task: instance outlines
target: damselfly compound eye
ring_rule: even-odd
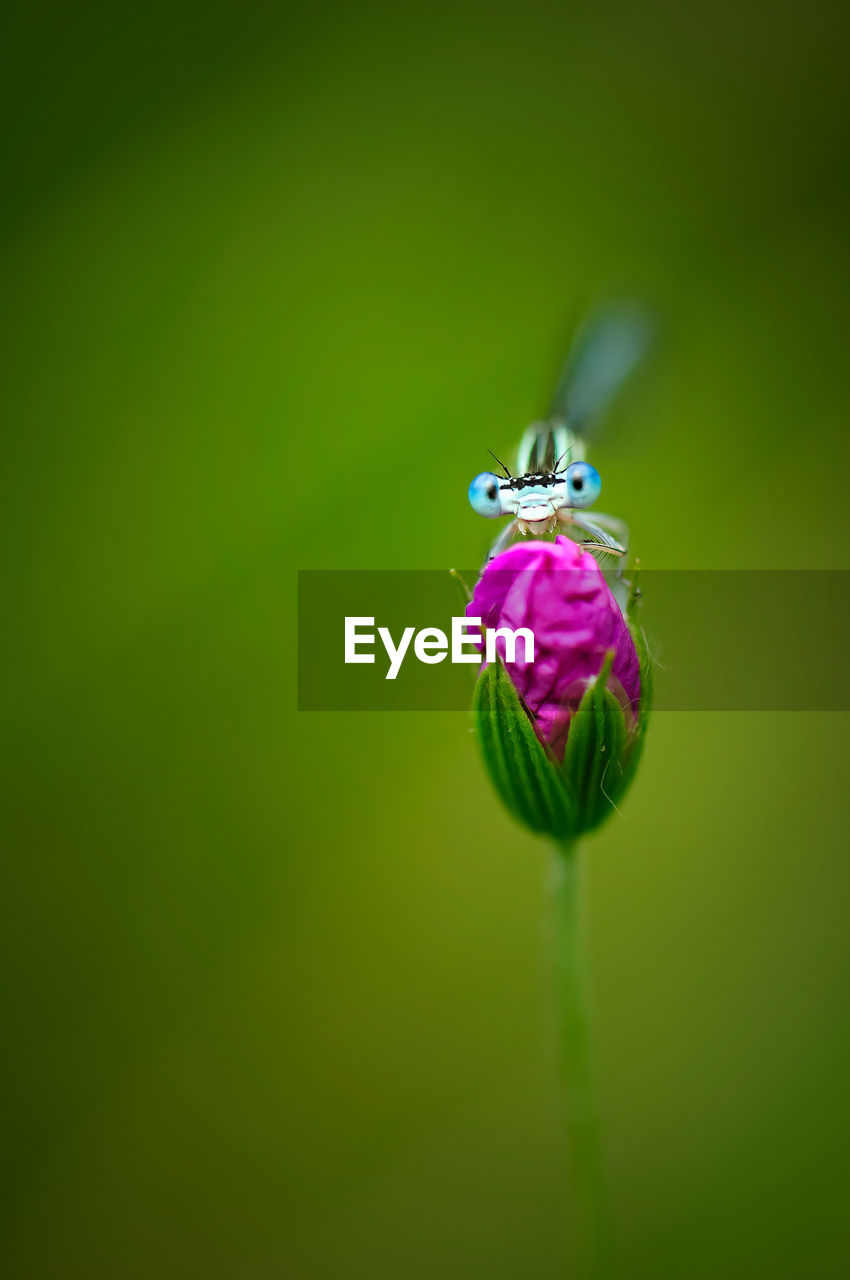
[[[494,473],[484,472],[476,476],[470,484],[468,492],[469,500],[472,507],[479,515],[490,518],[498,518],[502,513],[501,507],[499,478]]]
[[[589,507],[598,499],[601,489],[601,479],[596,469],[586,462],[580,461],[569,466],[566,473],[567,490],[570,506],[577,508]]]

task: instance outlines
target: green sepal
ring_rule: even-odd
[[[527,711],[501,662],[497,660],[487,666],[478,679],[474,693],[473,708],[476,729],[486,768],[498,794],[508,809],[516,818],[534,831],[561,838],[572,835],[575,829],[573,805],[558,765],[537,738]]]
[[[600,826],[614,811],[636,774],[652,702],[653,670],[644,635],[637,616],[636,572],[625,616],[639,657],[640,697],[637,712],[633,717],[607,686],[615,651],[608,651],[598,676],[589,684],[571,720],[563,763],[559,765],[547,748],[537,739],[529,713],[500,661],[492,663],[481,674],[476,685],[473,706],[476,728],[485,764],[495,788],[510,812],[535,832],[544,832],[559,838],[575,838]]]
[[[574,805],[575,835],[591,831],[601,824],[612,812],[625,787],[624,757],[629,739],[623,707],[607,686],[615,652],[609,649],[599,674],[588,687],[570,723],[562,772]]]
[[[636,723],[636,733],[641,737],[645,729],[652,706],[654,686],[653,664],[648,651],[645,635],[638,616],[639,604],[642,596],[638,586],[639,570],[635,567],[632,577],[631,587],[626,610],[626,621],[638,655],[639,662],[640,692],[638,713]]]
[[[638,568],[634,567],[631,588],[626,610],[626,620],[639,660],[640,693],[638,709],[630,747],[624,764],[621,795],[633,780],[643,752],[645,735],[652,706],[654,687],[654,675],[652,661],[648,651],[645,635],[638,616],[641,594],[638,588]]]

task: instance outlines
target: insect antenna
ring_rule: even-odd
[[[505,476],[509,479],[513,479],[511,473],[503,462],[488,448],[487,450],[503,470],[505,472]]]
[[[568,455],[572,450],[573,446],[571,443],[566,450],[562,454],[553,467],[553,473],[557,475],[561,463]]]

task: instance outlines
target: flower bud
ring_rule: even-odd
[[[561,535],[553,543],[535,542],[516,544],[488,563],[467,609],[468,616],[481,618],[484,630],[495,630],[495,661],[484,667],[476,688],[474,706],[477,734],[491,779],[510,812],[533,830],[567,840],[594,829],[612,812],[634,774],[642,744],[650,700],[650,670],[641,633],[634,618],[637,593],[633,588],[625,620],[595,558]],[[533,661],[520,643],[514,646],[503,630],[514,632],[523,627],[534,634]]]

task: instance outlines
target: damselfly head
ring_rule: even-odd
[[[580,461],[570,464],[567,470],[505,478],[491,472],[483,472],[476,476],[470,484],[468,493],[471,506],[481,517],[494,518],[511,514],[519,519],[536,523],[564,507],[583,509],[592,506],[598,499],[601,489],[601,479],[597,470],[587,462]]]

